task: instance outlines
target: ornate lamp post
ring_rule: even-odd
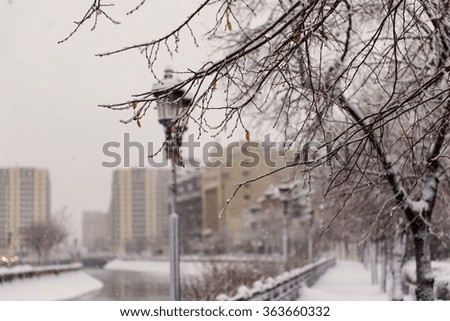
[[[165,127],[167,157],[172,160],[172,175],[171,198],[170,231],[169,230],[170,244],[170,296],[171,300],[180,301],[180,272],[179,249],[179,217],[176,211],[176,192],[177,194],[176,166],[183,165],[179,153],[183,132],[187,129],[187,118],[183,117],[191,101],[184,90],[180,89],[169,95],[163,91],[175,85],[179,82],[173,78],[173,72],[169,67],[165,71],[163,84],[155,84],[152,89],[156,91],[155,96],[157,99],[157,106],[159,122]]]

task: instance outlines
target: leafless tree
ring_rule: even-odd
[[[40,262],[42,263],[43,260],[48,257],[50,250],[61,243],[68,235],[67,230],[61,222],[57,221],[53,218],[51,218],[41,222],[36,222],[32,224],[25,228],[24,233],[24,238],[26,245],[34,250],[37,254]]]
[[[403,216],[414,237],[417,280],[417,299],[432,300],[434,280],[431,269],[430,232],[433,228],[432,215],[438,194],[439,178],[446,174],[450,105],[449,55],[450,51],[450,3],[442,0],[317,0],[307,1],[285,0],[206,0],[171,32],[155,40],[131,45],[98,55],[102,57],[138,49],[144,54],[151,70],[165,47],[170,54],[177,51],[181,32],[187,32],[197,42],[194,24],[203,11],[216,9],[216,21],[208,34],[209,39],[220,40],[224,45],[224,55],[216,61],[209,61],[198,69],[186,71],[184,80],[168,89],[134,94],[126,101],[101,106],[114,110],[130,110],[130,118],[122,121],[128,123],[140,120],[157,99],[163,99],[182,87],[194,97],[184,117],[198,124],[199,131],[220,132],[242,127],[247,131],[252,127],[252,119],[266,120],[284,133],[284,140],[292,142],[291,149],[311,141],[324,138],[327,132],[334,132],[334,138],[322,147],[327,149],[327,154],[309,169],[317,168],[338,154],[344,161],[339,167],[331,167],[328,193],[345,183],[349,189],[348,198],[361,186],[379,186],[381,181],[388,183],[395,203],[390,212]],[[116,23],[106,12],[107,7],[100,0],[96,0],[67,39],[92,19],[95,28],[98,17],[103,16]],[[209,110],[223,110],[223,122],[213,126],[204,121]],[[225,90],[224,104],[213,104],[211,98],[217,90]],[[141,5],[151,5],[144,0],[129,13],[138,14]],[[260,116],[247,119],[245,115],[256,114]],[[298,164],[305,163],[299,158]]]

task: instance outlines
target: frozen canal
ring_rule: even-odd
[[[7,282],[0,285],[0,300],[80,300],[93,301],[97,300],[106,301],[126,300],[143,301],[163,301],[169,299],[169,262],[161,260],[147,261],[133,261],[113,260],[106,265],[104,269],[85,268],[78,271],[46,275],[29,279],[17,279],[11,282]],[[181,274],[186,277],[202,271],[202,264],[197,262],[181,262]]]
[[[158,300],[163,301],[169,299],[169,294],[168,277],[160,277],[162,275],[143,272],[97,269],[83,269],[87,273],[104,284],[100,290],[92,292],[75,299],[92,301],[97,300],[105,301],[124,300],[122,301],[131,300],[138,301],[143,300],[154,301]]]

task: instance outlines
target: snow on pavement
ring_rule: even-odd
[[[82,271],[61,272],[58,275],[50,274],[32,278],[16,279],[11,282],[5,282],[0,285],[0,301],[6,300],[11,301],[31,301],[64,300],[71,299],[76,297],[102,288],[103,284],[98,280],[94,278]]]
[[[384,301],[389,299],[387,293],[381,293],[379,285],[371,285],[370,271],[365,268],[361,263],[352,261],[337,261],[336,266],[330,269],[310,288],[302,288],[299,300],[304,301]]]

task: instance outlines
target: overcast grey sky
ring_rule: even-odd
[[[100,167],[103,160],[102,147],[108,141],[123,141],[123,133],[128,132],[133,140],[144,142],[151,141],[161,144],[163,131],[157,121],[155,110],[143,120],[141,130],[135,124],[123,125],[118,121],[131,116],[95,107],[101,103],[110,103],[127,100],[130,94],[148,90],[153,85],[154,81],[143,57],[137,52],[103,58],[96,57],[95,54],[138,42],[151,40],[164,34],[187,16],[190,11],[200,0],[184,1],[178,0],[150,1],[136,14],[128,16],[123,14],[141,1],[118,1],[121,5],[111,9],[112,15],[123,23],[117,27],[105,19],[100,19],[96,31],[90,32],[91,23],[85,26],[66,43],[58,44],[74,27],[73,21],[81,18],[93,0],[62,1],[58,0],[0,0],[0,135],[2,142],[0,157],[0,167],[15,166],[30,166],[50,169],[52,189],[52,211],[66,207],[73,216],[72,229],[79,234],[80,214],[86,210],[107,210],[110,202],[112,170]],[[172,60],[164,52],[157,67],[161,72],[168,63],[176,69],[184,69],[189,66],[195,67],[206,60],[208,53],[204,48],[196,49],[191,40],[182,41],[182,52]],[[200,30],[205,22],[200,21]]]

